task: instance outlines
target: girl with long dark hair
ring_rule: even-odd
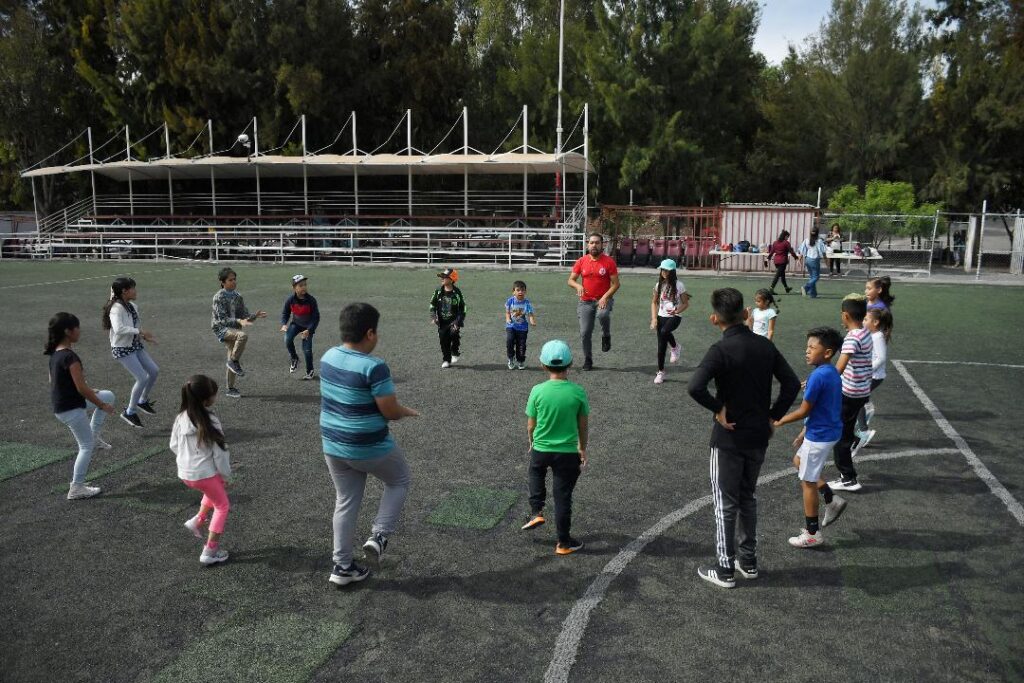
[[[651,329],[656,331],[658,342],[658,371],[654,380],[655,385],[663,383],[665,376],[665,358],[667,349],[671,349],[670,363],[676,363],[679,359],[682,349],[672,334],[681,323],[681,313],[686,310],[690,297],[681,281],[677,279],[675,260],[665,258],[659,266],[659,279],[655,286],[651,303]]]
[[[141,411],[151,415],[157,414],[149,397],[160,370],[144,348],[143,341],[157,343],[152,334],[141,328],[138,308],[134,301],[137,296],[135,280],[128,277],[119,277],[111,284],[111,295],[103,310],[102,325],[108,331],[112,357],[130,372],[135,381],[127,407],[120,415],[121,419],[137,429],[143,426],[136,412]]]
[[[774,288],[780,279],[787,293],[791,292],[792,288],[788,284],[786,278],[786,270],[791,256],[799,260],[799,256],[793,249],[789,241],[790,232],[784,229],[780,234],[777,240],[770,245],[767,254],[772,257],[776,272],[771,284],[770,289],[773,295],[778,295]]]

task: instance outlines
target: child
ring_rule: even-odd
[[[316,378],[313,366],[313,337],[320,320],[320,316],[317,301],[313,296],[308,294],[308,278],[302,275],[293,275],[292,280],[293,294],[286,299],[281,316],[281,332],[285,333],[285,344],[290,357],[290,372],[294,372],[298,366],[298,358],[295,348],[294,341],[296,336],[301,336],[306,372],[303,379],[310,380]]]
[[[70,429],[78,445],[79,450],[73,466],[73,474],[67,498],[73,500],[93,497],[101,492],[101,488],[85,485],[86,474],[95,448],[111,449],[110,445],[99,438],[99,434],[106,414],[114,414],[114,394],[108,390],[95,391],[86,383],[81,360],[71,347],[80,339],[80,320],[72,314],[61,312],[51,318],[48,325],[48,337],[43,354],[49,355],[49,376],[52,406],[55,417]],[[96,406],[91,415],[86,412],[86,400]]]
[[[833,451],[835,464],[841,477],[828,483],[833,490],[858,491],[862,488],[852,461],[852,449],[857,416],[868,400],[871,389],[873,343],[870,332],[862,326],[866,312],[866,300],[862,295],[850,294],[841,303],[841,319],[847,331],[836,368],[842,375],[842,410],[843,432]]]
[[[364,580],[370,571],[353,561],[352,543],[367,476],[371,474],[383,482],[384,488],[370,536],[363,546],[368,556],[379,562],[398,521],[408,492],[410,475],[404,454],[389,433],[387,422],[420,415],[417,411],[399,404],[388,365],[380,358],[370,355],[378,343],[379,311],[369,304],[357,303],[345,306],[340,315],[341,345],[328,350],[321,359],[321,404],[320,423],[325,458],[336,492],[336,502],[333,520],[333,569],[328,581],[339,586]]]
[[[755,333],[773,341],[776,321],[780,309],[771,290],[763,287],[755,292],[755,309],[747,308],[746,323]]]
[[[831,227],[829,235],[827,239],[828,245],[828,251],[827,255],[829,260],[830,276],[841,275],[841,258],[833,258],[832,254],[841,254],[843,250],[843,240],[839,223],[834,223]]]
[[[895,297],[890,294],[891,284],[891,279],[887,276],[869,279],[866,284],[864,295],[867,301],[867,309],[869,310],[890,308],[894,301]]]
[[[449,267],[436,275],[442,279],[442,284],[434,292],[430,302],[430,312],[433,322],[437,326],[443,361],[441,367],[445,369],[458,362],[460,353],[460,330],[464,325],[466,313],[465,300],[460,289],[454,285],[458,278],[458,273]]]
[[[143,424],[137,414],[138,409],[150,415],[156,415],[155,408],[148,398],[157,378],[159,369],[145,349],[142,342],[157,343],[152,334],[141,328],[138,309],[134,301],[137,297],[136,282],[130,277],[119,277],[111,284],[111,297],[103,308],[102,327],[108,331],[112,357],[129,371],[135,381],[127,407],[120,415],[121,419],[136,428],[142,428]]]
[[[872,344],[872,366],[871,397],[886,377],[887,353],[887,347],[891,339],[893,320],[891,313],[887,308],[868,309],[865,321],[865,327],[871,332]],[[858,415],[855,435],[857,440],[852,453],[855,457],[860,449],[866,446],[876,434],[876,430],[869,430],[869,425],[873,417],[875,410],[873,403],[870,398]]]
[[[572,494],[578,478],[587,461],[589,403],[584,389],[566,378],[572,363],[571,349],[563,340],[552,340],[543,345],[539,360],[548,374],[549,380],[534,386],[529,396],[526,408],[528,437],[531,460],[529,475],[529,486],[531,513],[522,530],[534,529],[544,523],[543,510],[546,498],[545,481],[548,468],[552,469],[555,516],[558,540],[554,551],[559,555],[568,555],[583,548],[583,543],[570,536],[572,516]]]
[[[842,498],[833,495],[821,473],[829,453],[842,434],[842,381],[831,361],[843,343],[839,332],[831,328],[820,327],[808,330],[805,359],[814,368],[806,383],[801,406],[774,423],[776,428],[805,418],[804,427],[792,444],[799,449],[793,459],[801,483],[805,526],[799,536],[789,538],[790,545],[800,548],[816,547],[824,542],[819,530],[819,508],[818,493],[820,489],[826,500],[825,518],[820,526],[824,527],[837,519],[847,505]]]
[[[506,301],[505,308],[507,366],[510,371],[517,367],[521,370],[525,369],[526,347],[529,325],[537,325],[532,304],[526,297],[526,284],[520,280],[513,282],[513,296]]]
[[[743,324],[746,314],[741,293],[732,287],[714,290],[711,299],[713,312],[709,319],[722,333],[722,338],[710,347],[691,379],[688,392],[693,399],[712,412],[715,422],[711,435],[710,467],[716,529],[717,563],[698,567],[699,578],[724,588],[735,588],[735,571],[747,579],[758,579],[757,557],[757,503],[755,494],[758,477],[772,432],[772,423],[784,416],[799,392],[800,382],[783,356],[771,342],[754,334]],[[773,378],[780,383],[778,398],[772,403]],[[707,389],[712,379],[717,387],[715,397]]]
[[[671,348],[670,363],[678,362],[682,348],[676,341],[673,332],[681,323],[681,313],[687,309],[690,297],[681,281],[677,280],[676,263],[671,259],[665,259],[659,265],[659,279],[654,288],[651,304],[651,329],[656,330],[658,343],[657,359],[658,363],[658,371],[654,380],[654,384],[663,384],[665,376],[665,357],[667,348]]]
[[[256,319],[267,318],[267,312],[259,310],[252,314],[247,311],[241,295],[237,293],[237,274],[228,266],[219,271],[218,276],[222,287],[214,296],[212,302],[212,328],[219,341],[224,344],[227,350],[226,375],[227,390],[225,395],[232,398],[240,398],[241,394],[235,387],[236,377],[243,377],[245,373],[239,361],[247,343],[248,335],[240,328],[251,326]]]
[[[225,562],[230,555],[219,544],[230,508],[226,488],[231,475],[230,456],[226,446],[221,422],[210,410],[215,401],[218,387],[214,380],[204,375],[194,375],[182,386],[180,410],[173,424],[169,445],[176,456],[178,476],[185,485],[204,493],[198,514],[186,521],[183,525],[201,540],[204,536],[201,528],[209,521],[209,532],[199,560],[204,566]]]

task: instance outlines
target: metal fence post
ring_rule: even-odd
[[[987,200],[983,200],[983,204],[978,239],[978,259],[975,279],[980,281],[980,275],[983,255],[984,237],[987,209]]]
[[[214,247],[213,254],[214,258],[214,262],[219,262],[219,236],[216,230],[213,233]]]
[[[279,235],[279,252],[280,262],[284,264],[284,234],[282,231]]]
[[[350,238],[349,241],[350,263],[354,265],[354,233],[350,232],[349,234]]]
[[[427,232],[427,251],[428,265],[432,265],[432,253],[431,236],[430,232]]]
[[[512,234],[511,231],[508,235],[508,269],[512,271]]]
[[[939,218],[939,210],[936,209],[931,240],[930,243],[928,267],[928,276],[932,275],[933,262],[937,229]]]

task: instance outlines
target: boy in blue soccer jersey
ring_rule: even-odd
[[[513,282],[513,296],[507,299],[505,307],[507,366],[509,370],[517,368],[521,370],[525,369],[526,347],[529,325],[536,325],[536,320],[531,302],[526,297],[526,283],[520,280]]]
[[[336,490],[336,504],[333,519],[334,545],[333,557],[334,565],[329,581],[340,586],[364,580],[370,571],[354,562],[352,544],[368,473],[383,481],[384,489],[370,537],[363,546],[368,558],[378,563],[396,526],[406,498],[410,482],[410,472],[403,453],[389,433],[388,421],[420,415],[417,411],[399,404],[389,368],[381,358],[370,355],[378,341],[379,311],[369,304],[357,303],[345,306],[340,315],[341,345],[329,349],[321,359],[321,404],[320,423],[326,462]]]

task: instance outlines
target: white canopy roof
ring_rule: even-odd
[[[594,172],[593,166],[579,153],[572,152],[559,155],[536,153],[405,155],[388,154],[366,155],[312,155],[304,157],[267,155],[256,157],[209,156],[192,159],[171,158],[148,161],[123,161],[38,168],[22,173],[25,178],[91,171],[118,181],[138,180],[167,178],[169,173],[173,179],[209,179],[211,168],[217,178],[254,178],[258,167],[261,177],[302,177],[304,166],[309,177],[352,176],[358,168],[358,175],[405,175],[408,170],[415,175],[461,175],[464,171],[475,175],[530,174],[552,174],[562,171],[577,174]]]

